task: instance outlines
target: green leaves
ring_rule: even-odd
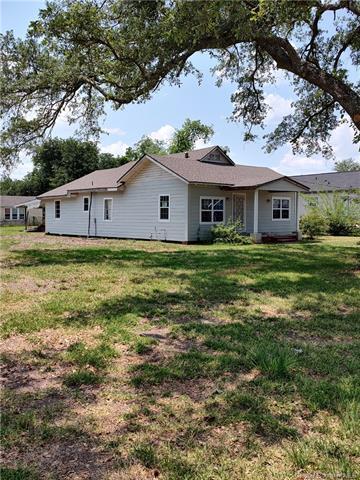
[[[214,131],[212,126],[207,125],[203,124],[200,120],[191,120],[187,118],[180,129],[176,130],[171,140],[169,148],[169,153],[175,153],[189,151],[194,149],[196,141],[201,140],[206,142],[214,135]]]

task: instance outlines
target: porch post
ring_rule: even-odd
[[[258,229],[258,218],[259,198],[259,190],[255,188],[254,193],[254,213],[253,224],[254,222],[253,229],[253,235],[252,235],[254,243],[260,243],[261,241],[261,234],[259,234]]]
[[[299,192],[295,192],[295,199],[296,205],[295,203],[296,219],[296,226],[297,238],[298,240],[302,240],[302,234],[300,230],[300,226],[299,209]]]
[[[256,234],[258,233],[258,193],[259,193],[257,189],[255,189],[254,192],[254,220],[253,233]]]

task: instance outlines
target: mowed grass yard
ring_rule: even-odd
[[[2,411],[2,479],[135,479],[202,480],[359,478],[360,387],[359,310],[359,238],[327,238],[310,243],[238,246],[202,245],[189,246],[150,242],[53,237],[4,227],[0,229],[2,248],[2,356],[3,368]]]

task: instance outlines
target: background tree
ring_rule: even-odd
[[[268,108],[264,98],[264,86],[274,81],[274,74],[279,69],[285,72],[298,98],[293,103],[293,113],[285,117],[274,131],[266,136],[266,150],[270,151],[290,141],[295,153],[311,154],[320,152],[328,156],[331,152],[329,140],[332,131],[342,121],[349,121],[356,133],[355,141],[359,141],[360,117],[360,99],[358,78],[353,78],[348,65],[358,66],[360,61],[360,6],[357,0],[221,0],[189,2],[180,0],[147,2],[114,0],[52,0],[40,13],[38,19],[30,24],[26,38],[17,40],[11,32],[4,33],[1,43],[2,61],[0,110],[4,120],[1,140],[3,165],[13,165],[20,150],[32,144],[51,130],[60,114],[65,108],[71,121],[80,121],[81,133],[95,136],[99,131],[98,120],[104,113],[105,102],[117,109],[135,101],[144,103],[164,83],[179,84],[181,75],[194,73],[200,76],[191,63],[191,57],[197,52],[207,51],[219,61],[216,68],[221,74],[217,84],[228,78],[236,82],[236,90],[232,96],[234,107],[232,119],[243,122],[246,128],[245,140],[255,139],[253,126],[264,126]]]
[[[360,171],[360,162],[357,161],[351,158],[347,159],[335,162],[335,170],[338,172]]]
[[[194,120],[186,119],[181,128],[176,130],[170,142],[168,153],[174,153],[183,152],[193,150],[195,147],[196,141],[201,140],[206,143],[214,135],[214,131],[212,127],[201,123],[200,120]]]
[[[167,150],[164,142],[144,136],[132,147],[128,147],[123,158],[127,161],[133,161],[137,160],[142,157],[145,153],[157,155],[165,155],[167,152]]]

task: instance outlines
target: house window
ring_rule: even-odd
[[[54,203],[55,213],[55,218],[58,219],[60,218],[61,212],[61,204],[60,200],[56,200]]]
[[[223,222],[224,218],[224,198],[220,197],[200,197],[200,223],[219,223]]]
[[[168,195],[160,195],[159,198],[159,221],[169,221],[170,219],[170,196]]]
[[[11,209],[9,208],[5,208],[5,220],[10,220],[11,216]]]
[[[20,220],[23,220],[25,217],[25,209],[23,208],[19,208],[18,211],[18,216]]]
[[[89,197],[83,197],[83,211],[87,212],[88,210],[89,212]]]
[[[112,199],[108,198],[106,199],[104,199],[104,220],[109,221],[113,220],[112,219]]]
[[[17,208],[12,208],[12,218],[13,220],[17,220],[18,218],[18,212]]]
[[[276,221],[279,220],[289,220],[290,218],[290,198],[286,197],[273,197],[272,202],[272,219]]]

